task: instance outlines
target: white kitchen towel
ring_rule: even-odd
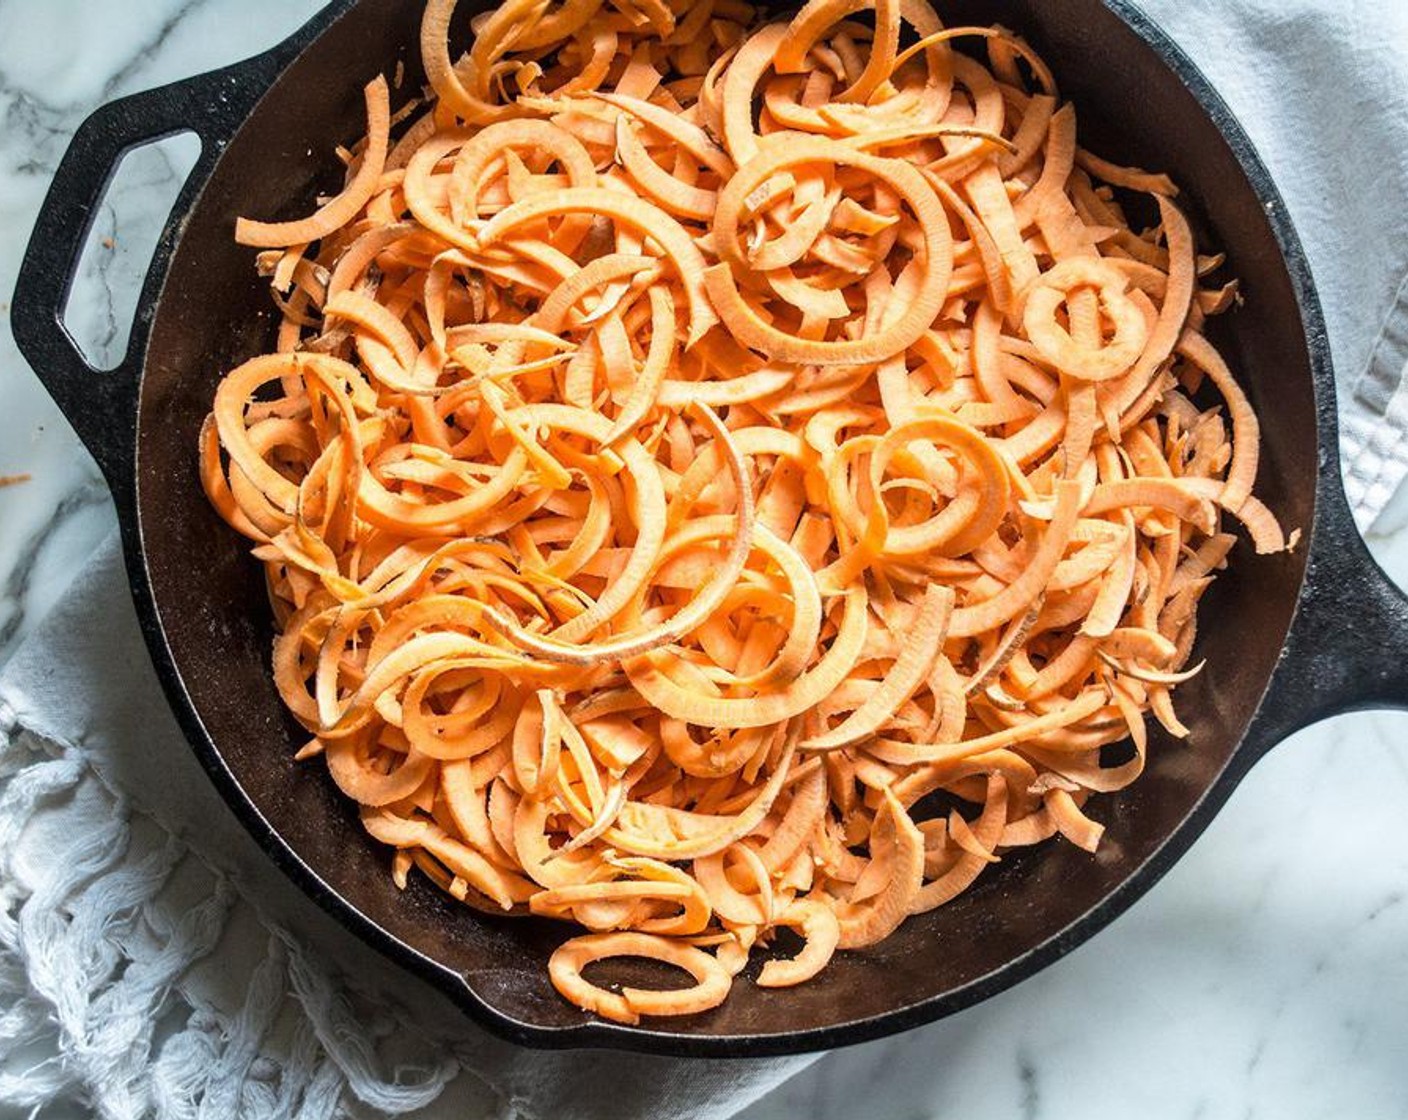
[[[577,1056],[526,1052],[476,1031],[431,988],[388,966],[309,903],[272,869],[216,797],[174,725],[141,647],[114,542],[109,542],[52,615],[0,674],[0,1107],[37,1109],[67,1098],[109,1117],[315,1117],[393,1113],[568,1120],[692,1117],[722,1120],[807,1064],[807,1059],[737,1063],[692,1063],[597,1054]],[[1403,387],[1408,339],[1408,4],[1314,0],[1148,0],[1147,6],[1210,76],[1249,130],[1281,187],[1308,249],[1326,311],[1340,381],[1344,454],[1350,492],[1361,525],[1371,523],[1408,469],[1408,392]]]

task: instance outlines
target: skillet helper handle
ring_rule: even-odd
[[[1331,716],[1364,709],[1408,709],[1408,597],[1384,572],[1369,553],[1337,484],[1333,498],[1324,505],[1307,565],[1304,594],[1272,684],[1262,704],[1256,727],[1267,747],[1295,731]]]
[[[99,205],[123,156],[130,150],[184,132],[194,132],[201,141],[201,155],[173,207],[153,259],[163,261],[180,235],[179,221],[249,111],[277,72],[274,52],[235,65],[102,105],[81,124],[63,157],[40,212],[21,266],[11,311],[13,333],[21,351],[113,486],[130,479],[135,459],[135,435],[138,388],[150,325],[155,267],[149,273],[125,355],[114,369],[101,371],[89,365],[62,320],[82,251]]]

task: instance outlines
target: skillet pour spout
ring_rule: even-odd
[[[1263,455],[1257,493],[1303,539],[1291,553],[1262,557],[1243,544],[1205,601],[1197,653],[1209,668],[1179,691],[1192,739],[1181,745],[1152,730],[1147,771],[1134,787],[1099,803],[1108,845],[1097,860],[1065,843],[1028,858],[1016,853],[952,904],[911,921],[879,946],[841,956],[814,982],[779,997],[742,982],[722,1007],[684,1021],[629,1027],[593,1021],[557,997],[543,966],[568,931],[554,922],[490,920],[468,912],[421,882],[400,893],[386,876],[383,855],[324,776],[294,765],[288,746],[295,734],[267,671],[271,631],[259,572],[207,505],[194,469],[197,437],[219,375],[266,346],[272,327],[266,290],[232,232],[236,215],[296,213],[335,180],[331,144],[359,134],[364,80],[404,65],[408,90],[422,82],[418,46],[419,0],[337,0],[288,40],[253,60],[105,105],[81,126],[58,170],[23,262],[11,314],[19,346],[98,462],[114,493],[133,593],[145,637],[175,714],[222,795],[276,863],[344,925],[454,998],[475,1020],[520,1043],[548,1047],[607,1046],[683,1056],[758,1056],[828,1048],[877,1037],[943,1017],[1019,982],[1089,938],[1148,890],[1191,844],[1257,759],[1296,728],[1365,705],[1408,706],[1408,602],[1373,563],[1354,527],[1341,489],[1330,351],[1309,267],[1271,177],[1220,97],[1175,45],[1127,0],[955,0],[942,6],[948,24],[1001,24],[1018,29],[1053,66],[1091,148],[1120,161],[1166,171],[1180,184],[1203,243],[1225,249],[1246,303],[1222,321],[1217,338],[1263,422]],[[127,150],[185,130],[199,134],[203,151],[172,212],[146,278],[125,359],[110,373],[89,369],[61,322],[63,308],[89,225],[114,168]]]

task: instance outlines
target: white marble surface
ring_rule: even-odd
[[[1408,1118],[1408,717],[1369,713],[1342,718],[1301,733],[1261,763],[1196,847],[1134,910],[1073,955],[1016,989],[938,1025],[832,1055],[743,1114],[751,1120],[1008,1116],[1034,1120],[1117,1117]],[[318,8],[314,0],[0,0],[0,301],[8,299],[31,223],[69,135],[85,114],[103,100],[235,60],[277,41]],[[98,472],[17,353],[6,318],[0,338],[0,475],[30,472],[32,481],[0,491],[0,663],[12,651],[114,521]],[[146,265],[132,246],[161,218],[156,193],[178,173],[168,157],[151,153],[138,157],[125,189],[110,196],[98,220],[113,243],[91,263],[96,281],[70,318],[111,359],[123,334],[119,312]],[[1401,581],[1408,573],[1408,503],[1400,501],[1370,545]]]

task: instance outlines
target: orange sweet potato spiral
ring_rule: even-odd
[[[925,0],[811,0],[790,23],[761,23],[741,0],[513,0],[476,20],[472,42],[450,38],[455,0],[429,0],[421,30],[429,97],[393,110],[384,78],[366,87],[368,136],[349,154],[345,189],[303,221],[238,223],[284,313],[276,350],[226,374],[200,442],[201,477],[212,502],[265,566],[279,629],[273,673],[287,705],[374,838],[390,846],[398,884],[416,867],[456,899],[491,914],[541,914],[586,927],[553,955],[549,974],[564,998],[611,1020],[694,1013],[719,1004],[751,954],[786,926],[804,939],[799,955],[767,961],[757,983],[790,986],[959,894],[1009,850],[1060,835],[1093,851],[1103,830],[1084,810],[1141,774],[1148,716],[1183,737],[1172,699],[1193,645],[1198,600],[1235,545],[1222,514],[1240,518],[1259,552],[1287,546],[1274,516],[1256,500],[1258,421],[1202,325],[1237,299],[1235,284],[1208,285],[1221,259],[1199,257],[1171,181],[1085,153],[1048,68],[1017,36],[998,28],[945,28]],[[677,990],[606,989],[582,974],[592,961],[652,957],[689,975]],[[1137,230],[1126,211],[1131,194],[1151,195],[1157,224]],[[972,809],[926,817],[920,802],[939,789]],[[1101,767],[1100,747],[1129,736],[1135,753],[1123,766]],[[1206,382],[1223,407],[1193,403]]]

